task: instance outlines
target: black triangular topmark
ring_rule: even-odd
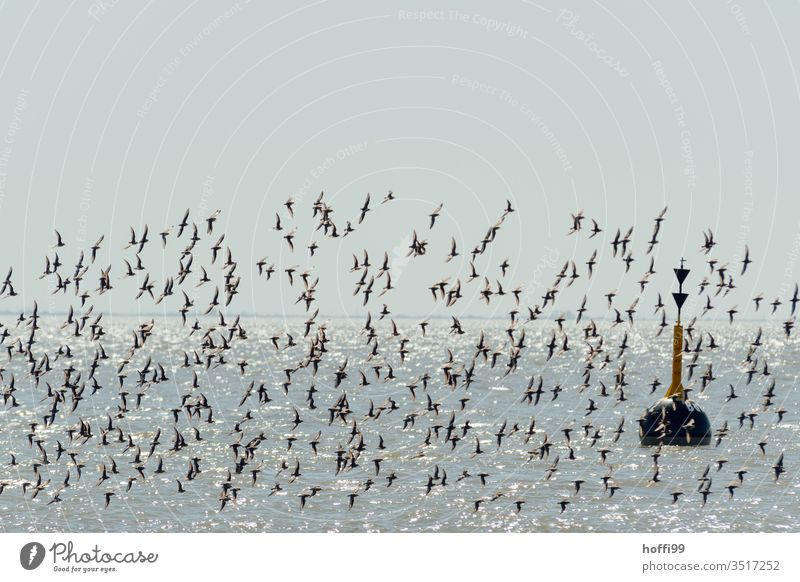
[[[680,310],[682,306],[688,297],[688,294],[684,293],[672,293],[674,299],[679,310]]]

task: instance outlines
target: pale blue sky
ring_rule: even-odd
[[[800,44],[791,27],[800,17],[798,4],[653,2],[631,3],[436,2],[290,2],[77,2],[5,2],[0,9],[0,242],[4,246],[0,270],[13,265],[18,298],[2,300],[0,308],[13,310],[37,296],[44,310],[64,308],[38,279],[57,226],[68,245],[60,257],[68,265],[103,232],[107,236],[100,260],[119,278],[128,226],[149,223],[151,239],[190,208],[198,222],[217,208],[243,278],[235,307],[243,311],[300,313],[294,302],[300,290],[253,278],[255,261],[265,254],[278,265],[312,265],[321,280],[317,297],[324,314],[361,313],[360,301],[352,296],[351,254],[367,247],[375,264],[386,250],[393,257],[398,289],[386,296],[394,313],[428,314],[433,307],[427,287],[442,276],[465,276],[464,254],[445,266],[451,235],[464,253],[473,248],[510,198],[518,211],[507,218],[492,249],[475,263],[494,280],[505,257],[512,263],[505,287],[525,284],[536,304],[564,260],[575,259],[584,276],[561,298],[559,308],[574,308],[586,292],[591,312],[605,312],[604,293],[619,287],[619,308],[636,298],[654,215],[670,206],[655,253],[657,274],[642,301],[647,315],[659,289],[667,298],[674,264],[684,254],[699,281],[703,229],[713,228],[719,243],[711,254],[736,271],[744,244],[749,243],[754,263],[723,306],[745,306],[756,292],[787,298],[798,278],[800,151],[800,88],[796,68]],[[324,189],[340,228],[355,217],[367,191],[375,206],[360,229],[345,240],[324,240],[312,264],[303,252],[311,237],[310,203]],[[445,207],[426,256],[406,263],[401,255],[413,228],[427,233],[427,214],[442,201]],[[275,212],[290,195],[296,198],[297,251],[291,256],[272,229]],[[142,256],[158,284],[175,271],[178,247],[173,241],[166,256],[154,242]],[[609,237],[634,225],[634,262],[629,277],[619,261],[611,263]],[[593,239],[566,236],[571,213],[582,207],[605,231]],[[487,308],[477,301],[476,281],[455,311],[481,315],[506,313],[509,302]],[[118,281],[109,309],[134,312],[131,281]],[[598,248],[599,267],[588,288],[583,263]],[[389,189],[399,198],[390,205],[376,205]],[[207,251],[200,251],[196,261],[208,263]]]

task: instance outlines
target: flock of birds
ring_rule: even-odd
[[[176,496],[186,493],[187,483],[218,487],[218,511],[230,511],[249,488],[268,487],[271,495],[295,495],[302,510],[325,486],[304,484],[303,467],[306,458],[328,457],[331,484],[342,474],[359,480],[342,502],[350,511],[376,487],[392,488],[394,481],[414,479],[420,496],[468,479],[484,489],[494,476],[475,465],[460,467],[454,480],[440,463],[431,463],[427,476],[406,475],[395,466],[400,455],[425,461],[428,450],[470,448],[470,459],[490,457],[514,439],[529,450],[519,463],[544,462],[541,480],[551,481],[575,458],[574,440],[581,439],[597,452],[597,462],[608,468],[600,484],[609,497],[620,489],[611,462],[627,430],[624,415],[608,434],[591,419],[605,397],[617,405],[627,401],[626,353],[642,295],[656,271],[654,253],[668,209],[658,213],[643,258],[634,258],[633,227],[617,230],[610,242],[612,259],[622,263],[627,274],[638,260],[649,266],[637,283],[641,292],[629,307],[616,305],[617,289],[604,294],[612,328],[624,326],[619,343],[587,316],[587,295],[572,312],[581,337],[570,336],[567,316],[556,309],[560,293],[580,279],[590,280],[598,267],[597,249],[582,266],[568,259],[537,304],[527,306],[524,286],[508,282],[509,258],[494,266],[480,263],[515,209],[509,201],[471,250],[459,248],[454,237],[441,253],[425,237],[436,228],[444,205],[436,206],[411,234],[405,261],[433,255],[446,264],[463,255],[465,275],[439,279],[428,287],[434,303],[452,309],[466,296],[509,307],[504,340],[494,346],[484,330],[475,330],[472,356],[458,359],[446,344],[437,367],[413,376],[403,376],[417,340],[429,333],[429,319],[402,328],[392,316],[393,266],[387,251],[374,265],[367,249],[355,255],[349,268],[354,292],[364,307],[363,358],[331,359],[337,330],[321,319],[316,305],[319,280],[312,267],[277,267],[267,256],[256,262],[251,274],[264,283],[285,278],[308,315],[298,331],[288,330],[271,335],[266,348],[290,355],[294,364],[279,372],[280,382],[264,380],[266,372],[236,353],[250,339],[240,316],[231,313],[242,279],[240,266],[218,227],[219,210],[194,222],[188,209],[177,224],[162,231],[151,241],[148,225],[131,230],[126,244],[108,249],[118,259],[103,269],[97,260],[106,238],[78,251],[74,264],[62,262],[70,250],[57,230],[41,274],[54,293],[70,299],[69,311],[58,325],[64,343],[45,351],[37,335],[44,320],[35,301],[8,325],[0,324],[0,342],[8,358],[0,368],[0,391],[6,412],[21,407],[17,395],[23,384],[37,395],[26,421],[28,451],[7,451],[7,465],[0,472],[0,495],[21,495],[51,504],[71,501],[68,494],[78,481],[91,479],[106,509],[123,487],[127,493],[157,475],[172,480]],[[527,352],[549,360],[582,351],[581,384],[545,386],[544,373],[523,380],[518,405],[533,413],[568,389],[587,398],[582,427],[569,420],[554,437],[538,427],[534,415],[526,425],[499,421],[483,439],[470,421],[471,399],[491,378],[512,379]],[[125,353],[107,353],[103,314],[95,312],[95,301],[129,277],[137,282],[131,300],[145,306],[165,304],[179,316],[185,340],[195,346],[179,355],[150,350],[148,339],[158,331],[155,320],[134,325]],[[376,205],[368,195],[355,218],[338,226],[323,193],[310,205],[314,229],[306,250],[298,249],[294,199],[288,199],[276,215],[273,228],[288,254],[312,260],[320,246],[356,233],[379,207],[395,202],[391,191]],[[216,484],[203,479],[205,461],[197,452],[207,426],[220,422],[201,379],[205,371],[222,367],[235,371],[244,386],[237,409],[223,411],[231,420],[228,434],[229,464]],[[708,272],[696,288],[703,305],[701,318],[714,309],[725,311],[731,324],[740,309],[719,306],[753,262],[748,247],[735,266],[711,257],[717,242],[709,229],[698,252],[707,257]],[[791,413],[775,403],[779,392],[763,352],[761,327],[742,355],[743,383],[764,379],[763,407],[740,413],[738,428],[753,427],[756,417],[770,417],[774,426]],[[716,379],[712,361],[698,371],[700,355],[720,347],[712,333],[697,330],[696,317],[684,325],[688,393],[697,379],[703,392]],[[184,392],[171,408],[163,406],[149,433],[135,434],[126,428],[125,418],[150,401],[164,383],[177,383]],[[268,434],[253,412],[276,401],[284,403],[286,432],[280,439]],[[163,258],[175,250],[175,273],[157,282],[144,263],[145,250],[159,245]],[[799,288],[795,285],[793,295],[770,301],[772,314],[785,313],[781,328],[788,339],[794,327]],[[581,211],[572,215],[567,235],[594,239],[604,228]],[[505,498],[511,511],[521,513],[527,500],[499,491],[470,501],[470,512]],[[786,470],[783,451],[769,451],[766,437],[758,443],[758,455],[774,457],[764,467],[778,483]],[[712,491],[712,476],[728,463],[722,456],[699,476],[698,501],[704,505]],[[391,451],[392,431],[419,432],[419,446],[412,452]],[[102,419],[91,419],[86,403],[99,391],[115,404]],[[529,342],[525,327],[537,319],[552,327],[543,346]],[[554,511],[564,512],[583,490],[584,480],[575,479],[566,494],[553,502]],[[390,396],[378,405],[369,398],[372,384],[394,386],[410,398]],[[329,429],[306,434],[302,428],[309,416],[326,418]],[[745,485],[746,468],[737,468],[726,488],[730,496]],[[0,287],[0,299],[17,295],[12,268]],[[660,447],[654,449],[650,486],[661,482]],[[713,431],[717,447],[737,429],[726,422]],[[669,324],[660,292],[652,315],[660,315],[659,335]],[[99,447],[105,454],[99,467],[87,467],[87,450]],[[452,314],[448,333],[461,337],[471,330]],[[265,466],[263,449],[284,451],[276,467]],[[0,408],[0,433],[16,427]],[[613,387],[595,378],[601,369],[613,372]],[[303,411],[292,404],[289,394],[306,394]],[[726,404],[739,397],[732,383],[725,392]],[[93,354],[85,361],[75,355],[80,346]],[[765,300],[761,293],[752,299],[756,312]],[[652,394],[662,385],[656,377],[649,386]],[[671,503],[677,503],[685,492],[674,490]],[[441,390],[453,397],[436,399]]]

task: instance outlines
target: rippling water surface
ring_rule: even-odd
[[[798,531],[798,443],[797,340],[784,341],[777,325],[765,326],[764,343],[757,352],[760,372],[766,358],[771,375],[756,375],[748,386],[742,365],[757,324],[710,327],[719,348],[700,352],[692,397],[705,409],[715,430],[727,422],[731,432],[720,445],[698,448],[664,447],[659,459],[660,481],[652,484],[654,449],[639,447],[637,418],[665,388],[650,394],[653,378],[669,383],[669,330],[657,339],[652,323],[603,331],[610,362],[603,368],[603,354],[594,359],[589,388],[581,389],[586,351],[581,330],[567,326],[571,350],[545,361],[552,322],[530,322],[517,371],[505,377],[506,348],[493,368],[479,357],[472,386],[447,387],[441,369],[451,347],[456,370],[472,361],[482,323],[463,321],[464,335],[449,334],[449,322],[433,320],[424,339],[413,320],[397,320],[400,331],[410,337],[406,362],[400,363],[398,337],[390,337],[388,321],[375,322],[381,353],[370,361],[361,322],[328,321],[328,349],[315,380],[307,368],[294,373],[286,395],[283,389],[284,371],[302,360],[306,347],[301,320],[253,319],[242,323],[249,339],[232,342],[225,366],[183,365],[183,354],[198,348],[198,335],[189,338],[177,319],[159,319],[150,338],[125,369],[129,411],[120,420],[117,367],[128,353],[137,321],[118,318],[107,325],[103,344],[109,357],[96,372],[102,388],[92,396],[89,384],[74,413],[69,391],[53,425],[42,427],[49,406],[47,382],[56,391],[63,382],[63,369],[71,365],[86,381],[95,346],[85,338],[74,338],[53,319],[42,318],[34,352],[69,343],[73,357],[50,360],[51,370],[36,387],[20,354],[4,365],[2,391],[8,393],[13,375],[18,407],[0,406],[0,482],[7,484],[0,498],[0,531],[172,531],[176,532],[337,531],[497,531],[544,532],[579,531]],[[261,433],[265,436],[251,461],[230,479],[238,498],[219,512],[221,484],[234,467],[234,441],[246,443]],[[43,457],[28,439],[32,422],[50,460],[39,469],[44,482],[52,480],[35,498],[22,492],[23,482],[37,482],[31,465]],[[193,402],[204,394],[213,410],[213,424],[181,412],[176,425],[171,410],[180,407],[184,394]],[[354,447],[353,420],[365,444],[355,466],[336,473],[336,450]],[[169,380],[137,387],[138,373],[149,356],[165,368]],[[429,428],[447,425],[454,410],[458,436],[469,420],[468,434],[453,449],[442,428],[424,445]],[[620,341],[629,333],[623,402],[614,390]],[[522,395],[533,375],[542,375],[544,393],[538,405],[523,403]],[[483,325],[490,347],[501,349],[508,338],[502,321]],[[329,411],[344,391],[349,403],[348,422],[329,422]],[[251,381],[264,382],[271,402],[259,404],[256,392],[241,407],[239,403]],[[128,436],[143,449],[146,481],[135,472]],[[71,441],[66,430],[77,428],[81,418],[91,424],[93,437]],[[704,508],[697,481],[710,463],[711,493]],[[99,437],[110,415],[125,434],[121,443],[113,431],[104,446]],[[114,458],[120,471],[98,486],[99,465]],[[391,363],[397,380],[377,379],[372,365]],[[406,385],[428,371],[431,377],[426,392],[420,383],[415,400]],[[56,461],[58,441],[84,465],[81,479],[66,452]],[[504,422],[521,429],[505,438],[499,448],[494,436]],[[771,467],[784,451],[786,473],[775,483]],[[732,499],[726,489],[743,467],[748,471]],[[334,371],[346,358],[348,377],[335,389]],[[173,426],[185,437],[188,447],[172,452]],[[703,392],[698,378],[712,362],[714,379]],[[163,431],[154,458],[148,458],[149,443],[157,427]],[[398,407],[369,418],[370,401],[376,410],[391,398]],[[764,411],[762,393],[775,380],[773,406]],[[601,479],[611,468],[616,493],[610,498]],[[548,457],[540,460],[538,450],[546,434],[553,443]],[[200,473],[189,481],[187,474],[191,457],[199,458]],[[61,502],[49,503],[69,471],[71,485],[59,494]],[[737,416],[752,411],[757,413],[752,430],[747,420],[741,429]],[[572,426],[573,461],[561,430]],[[310,410],[305,397],[314,383],[316,409]],[[438,469],[446,485],[425,486]],[[322,432],[317,456],[309,443],[318,430]],[[625,433],[613,443],[613,433],[623,416]],[[547,481],[544,474],[559,456],[558,471]],[[300,495],[320,487],[301,510]],[[593,447],[582,426],[590,421],[589,435],[601,434]],[[287,328],[299,345],[285,349]],[[739,398],[725,402],[731,382]],[[153,474],[160,454],[166,473]],[[244,358],[249,364],[243,376],[235,364]],[[296,460],[302,476],[289,483]],[[599,409],[585,417],[589,397]],[[526,432],[534,418],[535,432],[526,444]],[[775,410],[782,407],[788,411],[780,424]],[[293,431],[294,408],[303,422]],[[104,492],[116,492],[104,510]],[[362,369],[371,384],[358,386]],[[554,401],[551,389],[558,383],[563,388]],[[280,333],[279,351],[268,338]],[[609,397],[601,396],[600,380],[608,386]],[[767,437],[765,457],[756,443]],[[685,492],[673,506],[671,491]],[[605,465],[597,451],[610,449]],[[475,456],[476,435],[484,453]],[[585,481],[575,496],[574,480]],[[562,514],[558,501],[571,501]],[[176,479],[180,479],[186,492],[178,493]],[[383,459],[376,475],[373,459]],[[359,493],[349,510],[350,493]],[[439,410],[429,410],[428,395]],[[277,474],[283,460],[290,468]],[[196,370],[200,387],[191,385]],[[517,514],[515,501],[526,501]],[[386,449],[377,449],[380,434]],[[252,469],[260,470],[253,486]],[[13,453],[19,465],[8,465]],[[717,472],[717,459],[727,460]],[[391,472],[398,477],[387,487]],[[137,408],[136,393],[144,392]]]

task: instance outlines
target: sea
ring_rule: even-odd
[[[131,353],[135,333],[150,316],[107,318],[100,341],[108,358],[98,360],[96,392],[88,375],[99,346],[86,325],[79,337],[59,316],[40,317],[31,363],[12,341],[30,334],[25,322],[4,321],[10,334],[1,345],[0,424],[0,532],[800,532],[800,410],[797,387],[800,358],[796,336],[786,337],[779,321],[710,322],[694,329],[684,360],[684,385],[691,389],[689,397],[708,414],[714,433],[728,425],[722,439],[705,446],[640,447],[638,417],[665,392],[670,378],[672,331],[652,321],[612,326],[610,321],[597,323],[603,339],[586,375],[588,344],[598,348],[599,337],[585,338],[585,323],[566,322],[550,359],[547,347],[557,322],[519,320],[510,333],[508,320],[462,319],[460,334],[449,319],[431,319],[424,335],[415,318],[396,319],[397,336],[389,319],[372,319],[373,334],[364,332],[365,319],[318,318],[307,337],[302,319],[243,317],[224,353],[226,364],[204,358],[201,331],[194,332],[177,317],[156,317],[143,345]],[[316,375],[309,366],[298,368],[285,388],[286,372],[302,363],[319,324],[324,324],[326,343]],[[216,348],[234,320],[219,323],[208,315]],[[515,369],[509,372],[509,345],[519,342],[525,332]],[[45,421],[53,400],[47,393],[64,395],[52,424]],[[260,441],[237,472],[236,458],[254,438]],[[526,401],[525,390],[542,380],[540,402]],[[51,356],[37,382],[31,372],[46,352]],[[84,388],[76,407],[64,379]],[[208,403],[198,415],[188,415],[182,403]],[[337,403],[347,402],[344,418],[330,413]],[[776,481],[773,468],[782,453],[784,472]],[[149,445],[158,429],[161,437],[152,457]],[[475,356],[481,332],[488,350]],[[90,438],[79,437],[81,423],[92,428]],[[464,370],[474,364],[472,382],[466,386]],[[451,421],[459,441],[445,440]],[[345,376],[337,387],[336,372],[346,361]],[[187,445],[171,451],[176,433]],[[120,392],[126,392],[127,411],[121,411]],[[101,465],[105,464],[109,478],[100,483]],[[136,470],[137,446],[144,476]],[[448,383],[444,368],[459,377]],[[160,455],[164,473],[154,473]],[[165,372],[152,382],[159,363]],[[761,328],[761,345],[751,348]],[[349,461],[337,464],[337,450]],[[106,509],[104,495],[114,492]],[[711,492],[704,503],[701,487]],[[252,394],[241,402],[252,382]]]

